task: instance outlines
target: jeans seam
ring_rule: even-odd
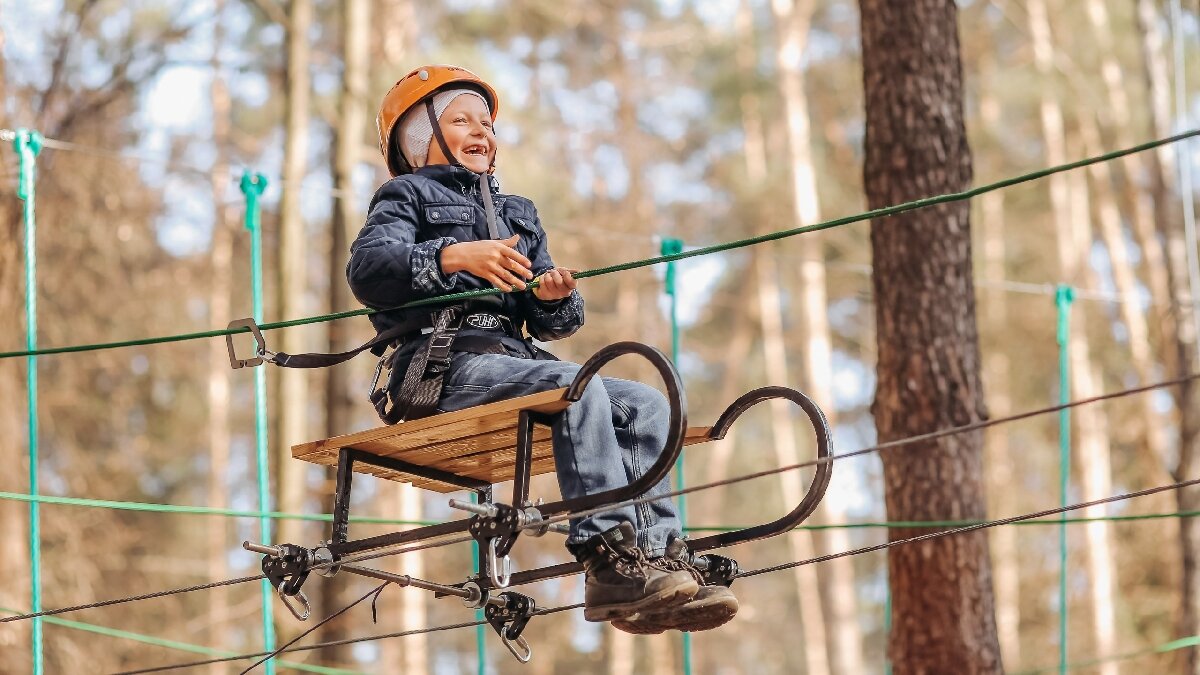
[[[630,440],[631,463],[633,467],[633,481],[639,480],[644,474],[641,464],[641,454],[639,450],[640,446],[638,439],[636,420],[634,413],[624,402],[610,397],[610,402],[625,413],[629,421],[627,426]],[[638,530],[639,545],[645,550],[650,548],[650,539],[649,530],[657,523],[653,518],[653,511],[646,502],[641,502],[635,505],[635,510],[642,522]]]

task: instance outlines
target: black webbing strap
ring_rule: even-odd
[[[462,166],[450,151],[447,143],[440,129],[440,124],[437,117],[433,102],[432,97],[427,97],[424,101],[429,122],[432,128],[432,132],[446,160],[454,166]],[[428,163],[428,152],[427,154],[426,166]]]
[[[428,416],[435,412],[440,398],[444,376],[449,368],[451,357],[451,347],[465,315],[463,306],[457,305],[445,308],[439,312],[425,347],[414,354],[408,365],[401,386],[398,399],[393,401],[389,410],[388,404],[389,394],[387,385],[372,392],[371,399],[381,419],[389,424]]]
[[[347,361],[365,351],[370,350],[378,354],[382,352],[388,345],[410,333],[428,325],[428,320],[423,316],[419,322],[411,321],[406,321],[378,334],[370,341],[352,350],[339,353],[307,353],[294,355],[280,352],[276,354],[269,360],[277,366],[292,368],[321,368],[333,366]]]

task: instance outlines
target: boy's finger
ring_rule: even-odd
[[[507,258],[518,263],[525,268],[531,268],[532,264],[527,257],[523,255],[514,249],[508,249],[503,252]]]
[[[510,248],[515,248],[521,236],[515,234],[510,237],[501,241]]]

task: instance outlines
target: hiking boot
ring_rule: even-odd
[[[703,574],[690,562],[691,557],[683,540],[676,538],[671,541],[664,556],[649,560],[650,565],[665,570],[686,571],[701,585],[692,599],[678,606],[645,610],[633,616],[611,621],[614,627],[625,632],[635,634],[658,634],[668,630],[678,630],[682,632],[693,632],[714,629],[730,621],[735,615],[739,607],[737,599],[726,585],[704,585]]]
[[[683,570],[668,570],[661,566],[650,565],[641,549],[637,547],[634,529],[628,522],[589,538],[584,544],[570,547],[585,569],[585,620],[599,622],[625,618],[643,611],[657,610],[687,602],[697,593],[699,586],[693,575]]]

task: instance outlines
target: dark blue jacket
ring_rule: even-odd
[[[470,290],[493,288],[489,282],[464,271],[445,276],[440,267],[440,251],[450,244],[490,238],[477,174],[460,167],[436,164],[390,180],[378,189],[370,204],[367,221],[352,245],[347,277],[355,298],[372,309],[387,309],[418,299]],[[501,295],[497,312],[526,325],[530,335],[542,341],[554,340],[572,335],[584,322],[583,301],[577,291],[564,300],[544,304],[529,291]],[[495,179],[489,178],[500,238],[520,235],[517,249],[531,261],[535,276],[555,267],[547,250],[546,236],[533,203],[524,197],[500,194]],[[376,312],[369,317],[378,332],[383,332],[406,318],[404,311]],[[422,307],[407,311],[428,314],[432,308]]]

